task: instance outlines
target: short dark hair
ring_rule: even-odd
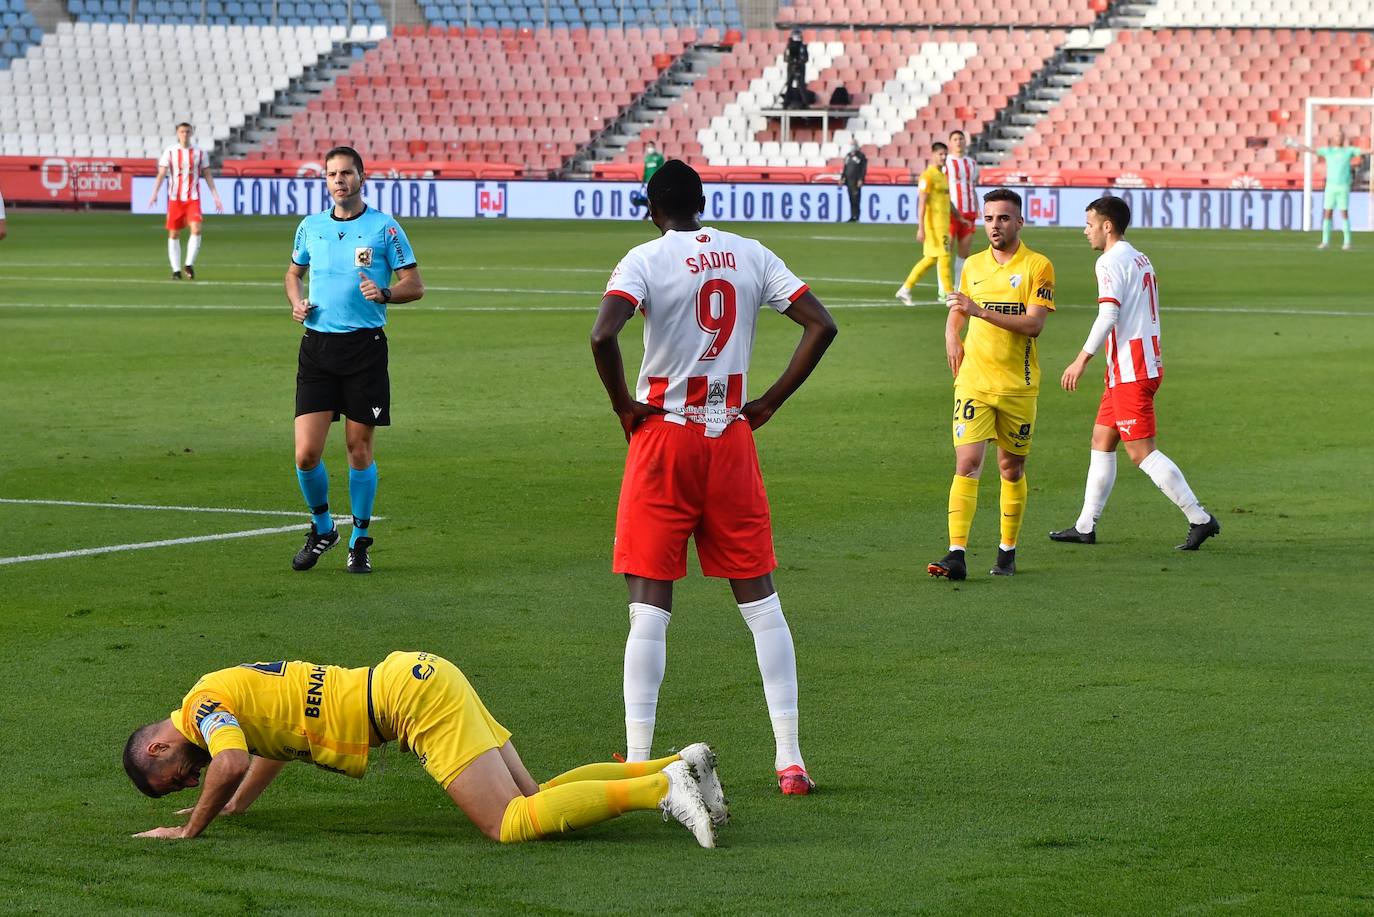
[[[342,145],[331,148],[323,157],[322,164],[326,165],[329,160],[336,157],[345,156],[352,158],[359,173],[361,174],[365,172],[365,168],[363,160],[359,153],[352,147]]]
[[[669,159],[655,172],[648,183],[647,192],[649,200],[656,212],[668,217],[693,217],[702,212],[704,205],[704,192],[700,176],[691,166],[679,159]]]
[[[1087,212],[1096,213],[1110,221],[1118,235],[1124,236],[1130,224],[1131,216],[1129,205],[1121,198],[1111,195],[1106,195],[1093,201],[1085,208]]]
[[[154,790],[148,780],[148,757],[145,750],[148,743],[160,725],[160,722],[153,722],[140,727],[131,734],[124,748],[122,759],[125,771],[134,784],[144,795],[155,798],[165,795]]]
[[[931,149],[932,152],[942,152],[940,151],[948,152],[948,146],[943,142],[937,141],[932,144]]]
[[[949,137],[952,138],[957,135],[966,139],[966,135],[964,131],[960,129],[956,129],[950,132]]]
[[[988,203],[1002,201],[1008,201],[1014,203],[1019,212],[1022,208],[1022,200],[1020,195],[1009,188],[1003,187],[999,187],[985,194],[983,198],[984,202]]]
[[[183,121],[176,124],[175,128],[179,130],[182,126],[192,130],[194,129],[192,125],[188,122]]]

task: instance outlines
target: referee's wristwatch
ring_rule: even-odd
[[[392,290],[388,287],[381,287],[379,291],[382,297],[382,303],[389,303],[392,298]]]

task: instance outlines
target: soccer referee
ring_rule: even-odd
[[[369,525],[379,480],[372,447],[376,427],[390,424],[388,352],[384,329],[387,304],[419,301],[425,289],[407,235],[393,218],[363,204],[364,162],[354,149],[342,146],[331,149],[324,157],[326,183],[334,202],[333,208],[304,218],[297,229],[291,262],[284,280],[293,318],[306,327],[299,351],[295,415],[295,461],[299,486],[312,515],[312,526],[291,564],[295,570],[308,570],[340,539],[328,507],[328,478],[322,456],[331,423],[344,416],[352,523],[347,569],[351,573],[371,573]],[[302,280],[313,267],[308,298]]]

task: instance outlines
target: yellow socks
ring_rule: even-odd
[[[948,518],[949,542],[951,547],[966,548],[976,508],[979,483],[978,479],[955,475],[950,490],[948,507],[949,513]]]
[[[626,811],[652,809],[657,807],[668,791],[668,778],[659,773],[622,780],[585,780],[544,789],[532,796],[518,796],[510,802],[502,820],[501,843],[523,842],[572,831],[614,818]]]
[[[1001,517],[1001,544],[1011,549],[1016,546],[1023,519],[1028,490],[1027,479],[1024,473],[1021,478],[1013,482],[1002,478],[1000,495]]]
[[[953,279],[952,260],[949,256],[938,258],[938,273],[941,285],[941,289],[947,292],[956,290]]]
[[[554,777],[539,785],[542,790],[577,782],[621,780],[658,773],[670,764],[680,759],[677,754],[651,761],[633,762],[609,762],[584,765]]]

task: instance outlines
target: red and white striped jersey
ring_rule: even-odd
[[[1100,303],[1109,302],[1119,306],[1119,315],[1106,340],[1106,383],[1110,388],[1120,382],[1131,382],[1159,377],[1162,371],[1158,290],[1157,278],[1149,258],[1124,239],[1116,242],[1098,258],[1096,265]]]
[[[167,171],[168,201],[196,201],[200,199],[200,179],[204,169],[209,165],[209,157],[202,149],[194,145],[184,148],[179,145],[172,145],[163,152],[158,161],[158,167]]]
[[[952,208],[963,213],[977,213],[979,209],[976,188],[978,177],[978,167],[974,159],[969,156],[956,157],[950,155],[946,160],[945,171],[949,186]]]
[[[692,231],[673,231],[629,251],[611,274],[605,293],[626,299],[644,315],[644,354],[636,389],[636,399],[667,410],[669,422],[702,424],[708,437],[719,436],[747,402],[747,376],[760,306],[766,304],[782,313],[809,288],[775,254],[755,240],[707,227]]]

